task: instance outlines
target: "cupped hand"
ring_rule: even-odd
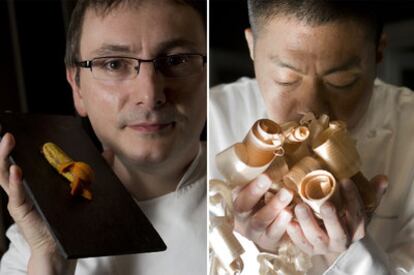
[[[331,202],[327,202],[321,206],[320,213],[321,219],[317,218],[309,206],[303,203],[298,204],[294,210],[297,221],[291,221],[287,229],[288,234],[293,243],[297,245],[301,250],[310,255],[323,255],[333,257],[333,259],[348,248],[351,243],[360,240],[365,236],[368,219],[360,196],[357,188],[351,180],[347,179],[340,182],[342,194],[344,201],[342,210],[344,214],[340,217],[336,208]],[[388,183],[386,176],[376,176],[371,180],[371,184],[375,187],[376,197],[379,203],[387,187]]]
[[[292,213],[287,207],[293,199],[293,193],[284,188],[280,189],[272,198],[265,203],[262,198],[268,190],[272,183],[268,176],[262,174],[250,183],[235,192],[234,198],[235,224],[235,230],[254,242],[260,249],[272,252],[276,251],[279,241],[285,233],[288,225],[292,218]]]

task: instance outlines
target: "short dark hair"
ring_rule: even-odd
[[[80,56],[80,42],[84,18],[85,14],[88,9],[94,9],[98,13],[105,15],[118,7],[122,4],[135,6],[138,7],[145,0],[78,0],[76,5],[72,13],[67,33],[66,46],[65,61],[66,67],[74,67],[79,60]],[[206,30],[206,21],[207,7],[206,0],[173,0],[177,2],[189,5],[197,11],[201,17]],[[77,83],[78,81],[78,73],[77,75]]]
[[[383,22],[380,15],[378,2],[374,1],[350,1],[344,0],[340,1],[318,0],[248,0],[248,7],[250,24],[255,35],[259,33],[264,24],[265,24],[278,15],[291,15],[302,21],[310,25],[319,25],[345,19],[353,19],[362,23],[368,29],[368,34],[371,35],[377,44],[381,36],[383,28]]]

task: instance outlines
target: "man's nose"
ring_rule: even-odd
[[[156,71],[152,62],[145,62],[140,64],[139,72],[135,80],[134,95],[133,95],[137,105],[141,105],[150,109],[157,108],[161,106],[166,102],[165,87],[165,82],[162,75]]]
[[[324,90],[323,86],[319,81],[315,80],[311,80],[301,86],[299,95],[297,99],[298,105],[298,113],[302,113],[313,112],[314,114],[318,114],[327,113],[329,110],[329,105],[328,101],[327,94]]]

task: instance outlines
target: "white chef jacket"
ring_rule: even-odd
[[[357,148],[360,153],[362,162],[362,171],[369,179],[378,174],[386,174],[389,178],[389,187],[374,215],[368,227],[368,234],[363,240],[353,243],[347,251],[341,254],[330,267],[319,257],[312,257],[313,267],[308,274],[372,274],[403,274],[414,273],[414,187],[413,183],[414,179],[414,94],[411,90],[390,85],[376,79],[374,85],[374,91],[367,111],[359,123],[351,133],[357,141]],[[243,78],[234,83],[214,87],[210,92],[209,131],[209,178],[221,178],[214,161],[215,155],[233,144],[242,140],[250,128],[257,119],[268,117],[265,106],[255,79]],[[255,260],[258,252],[256,247],[248,240],[238,235],[246,251],[242,257],[245,267],[243,274],[257,274],[258,264]]]
[[[197,156],[181,179],[176,191],[147,201],[138,202],[138,204],[167,245],[167,250],[162,252],[91,258],[79,259],[76,266],[75,275],[159,275],[172,274],[183,275],[206,274],[207,265],[206,220],[207,209],[206,200],[206,145],[202,144]],[[9,248],[1,260],[0,269],[0,275],[18,275],[27,274],[27,265],[30,255],[30,248],[19,231],[16,225],[12,225],[8,230],[6,235],[11,241]]]

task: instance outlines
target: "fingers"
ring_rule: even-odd
[[[289,205],[293,198],[293,194],[283,187],[277,194],[273,196],[269,202],[262,208],[253,215],[252,220],[252,224],[256,225],[256,227],[260,227],[264,228],[268,226],[276,217],[280,212],[281,210],[285,208]]]
[[[14,147],[15,143],[14,137],[10,133],[6,133],[1,139],[0,145],[1,143],[0,150],[0,156],[4,158],[6,158],[11,152]]]
[[[303,233],[306,238],[313,248],[313,252],[316,254],[326,254],[329,250],[329,239],[325,232],[320,227],[312,211],[308,206],[303,203],[299,203],[295,208],[295,214],[300,225]]]
[[[25,195],[22,183],[22,175],[21,170],[18,166],[14,165],[13,164],[10,168],[9,185],[9,203],[11,207],[16,208],[20,207],[21,205],[25,203]]]
[[[338,252],[342,252],[346,250],[348,245],[349,241],[348,235],[346,234],[345,230],[340,221],[335,208],[329,201],[321,206],[321,217],[323,220],[329,239],[329,247],[330,251]]]
[[[290,220],[292,216],[289,211],[281,212],[284,208],[288,206],[291,201],[294,195],[286,189],[282,188],[271,200],[254,214],[250,219],[245,232],[246,236],[255,241],[259,242],[263,234],[266,234],[265,238],[273,238],[272,244],[275,244],[280,238],[283,234],[286,228],[287,224]]]
[[[289,224],[292,219],[292,213],[288,209],[283,209],[271,224],[267,228],[263,234],[261,235],[257,244],[263,249],[267,250],[272,251],[277,247],[278,243],[284,235]]]
[[[352,241],[356,241],[359,240],[365,236],[365,227],[366,219],[363,204],[359,194],[358,190],[355,185],[351,180],[347,179],[341,181],[341,187],[343,188],[343,192],[347,208],[346,216],[347,222],[351,236]]]
[[[15,141],[12,135],[8,133],[6,133],[2,138],[0,144],[0,184],[7,194],[9,193],[9,161],[8,159],[10,154],[14,147],[15,143]]]
[[[271,185],[271,181],[267,175],[261,175],[250,183],[245,186],[238,194],[236,199],[234,202],[234,207],[235,211],[240,213],[247,212],[253,209],[254,206],[258,203],[261,198],[266,192]]]
[[[297,205],[295,208],[295,213],[298,221],[292,221],[287,228],[287,233],[294,244],[307,254],[312,255],[317,255],[321,254],[326,255],[333,252],[342,252],[346,250],[349,244],[349,239],[345,229],[342,225],[335,208],[331,202],[328,202],[322,205],[320,215],[325,226],[325,229],[322,229],[312,211],[308,206],[302,203]]]
[[[388,177],[384,175],[377,175],[370,181],[372,186],[374,186],[376,193],[377,205],[379,204],[388,187],[389,183],[388,181]]]
[[[18,223],[23,220],[30,211],[31,211],[32,205],[27,201],[25,191],[22,182],[22,173],[20,168],[15,165],[10,166],[9,187],[9,201],[7,206],[10,214],[17,224]]]
[[[286,208],[293,199],[293,193],[282,187],[265,205],[261,199],[272,183],[267,176],[265,175],[259,177],[239,192],[234,204],[236,210],[235,221],[235,229],[240,233],[257,244],[260,248],[272,251],[277,247],[277,244],[286,231],[286,229],[293,216],[291,212]]]
[[[300,249],[309,255],[313,255],[313,246],[309,243],[304,234],[301,227],[296,221],[291,221],[287,228],[287,232],[292,242]]]

